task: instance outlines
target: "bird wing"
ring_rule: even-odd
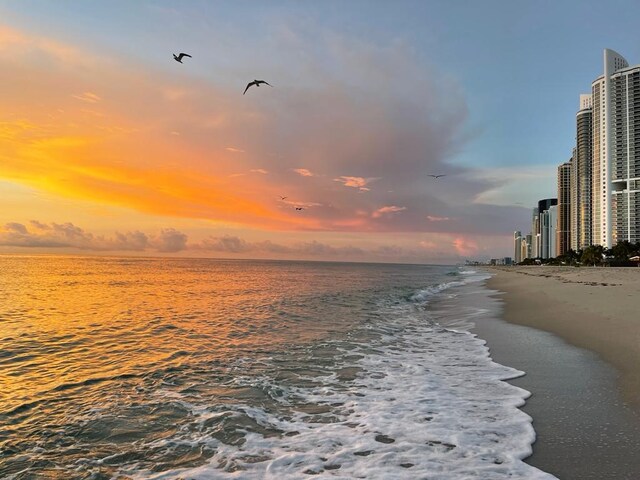
[[[261,83],[266,84],[270,86],[273,86],[268,83],[268,82],[261,80],[260,80],[256,83]]]
[[[252,82],[248,83],[243,93],[243,95],[245,94],[249,87],[255,84],[255,82]]]
[[[186,56],[187,57],[192,58],[192,56],[188,54],[184,53],[180,53],[178,57],[180,59],[181,59]]]

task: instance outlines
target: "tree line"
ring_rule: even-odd
[[[629,260],[636,256],[640,256],[640,241],[634,244],[625,240],[620,242],[611,248],[607,249],[600,245],[594,245],[575,251],[571,249],[564,254],[557,257],[548,259],[534,258],[528,258],[519,263],[519,265],[536,265],[536,264],[585,266],[638,266],[638,262]]]

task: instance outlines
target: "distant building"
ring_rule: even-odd
[[[548,257],[542,257],[545,258],[554,258],[558,256],[557,249],[557,235],[558,213],[558,205],[552,205],[548,211],[549,225],[548,238],[549,248],[548,252]]]
[[[514,234],[514,262],[519,264],[522,260],[522,243],[523,239],[520,231],[515,231]]]
[[[570,183],[571,181],[571,248],[576,251],[592,245],[592,181],[593,123],[592,94],[580,94],[580,109],[576,115],[576,145],[573,156]]]
[[[504,258],[490,259],[489,264],[492,265],[512,265],[513,261],[511,257],[502,257]]]
[[[532,258],[532,233],[529,233],[526,237],[526,256],[523,258]]]
[[[531,253],[529,258],[538,258],[540,255],[540,251],[539,247],[540,243],[539,213],[538,207],[534,207],[532,217],[532,232],[531,249]]]
[[[534,209],[534,220],[533,224],[534,230],[532,233],[535,239],[536,247],[536,251],[535,258],[549,259],[555,256],[557,211],[557,198],[544,199],[539,201],[537,209]]]
[[[640,147],[640,65],[630,67],[627,61],[618,53],[609,49],[604,49],[604,73],[592,82],[593,119],[592,226],[593,243],[609,248],[624,239],[634,243],[640,241]]]
[[[558,167],[557,178],[558,199],[557,212],[558,216],[557,221],[556,238],[555,242],[556,246],[556,256],[565,254],[571,247],[571,226],[570,222],[571,216],[571,177],[572,163],[574,159],[570,161],[562,164]]]

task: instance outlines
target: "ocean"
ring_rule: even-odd
[[[545,479],[556,478],[523,462],[535,438],[530,417],[518,409],[530,393],[506,382],[524,373],[493,362],[484,341],[468,331],[478,316],[496,314],[462,301],[464,291],[482,292],[487,275],[470,267],[240,260],[42,256],[0,256],[0,479],[244,479],[357,478],[454,480]]]

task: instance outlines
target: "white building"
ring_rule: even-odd
[[[592,242],[609,248],[624,239],[634,243],[640,241],[640,65],[629,67],[628,63],[621,55],[610,49],[604,49],[604,73],[592,83],[593,117],[592,228]]]
[[[543,211],[540,215],[540,258],[545,259],[556,257],[556,245],[557,205],[551,205],[548,209]]]
[[[519,263],[523,260],[522,253],[522,245],[523,239],[520,231],[515,231],[514,234],[514,261],[515,263]]]

